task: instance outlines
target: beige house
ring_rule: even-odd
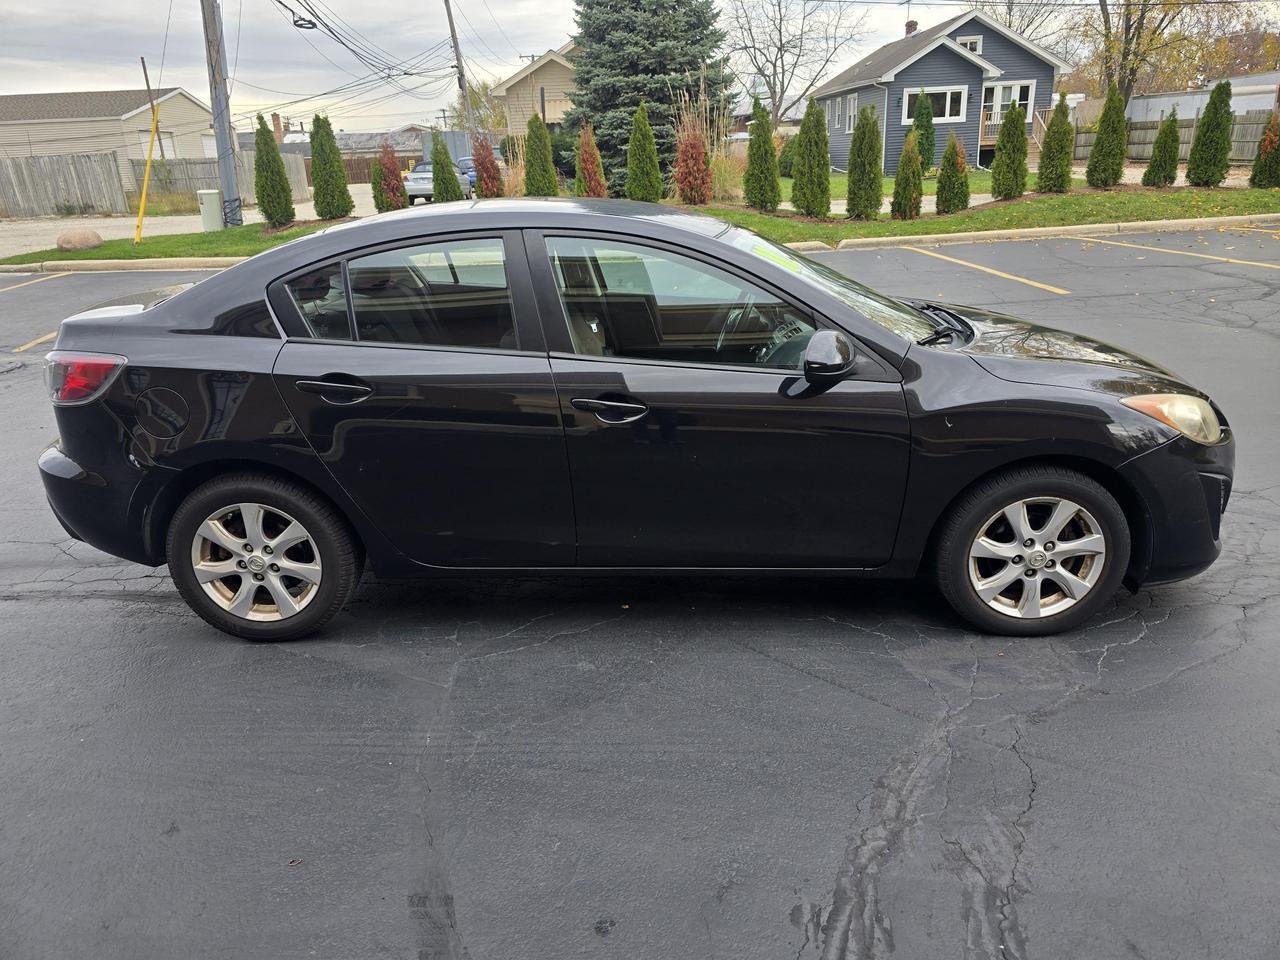
[[[137,189],[130,160],[146,158],[152,118],[146,89],[129,90],[0,95],[0,156],[54,155],[116,152],[126,193]],[[158,116],[159,139],[169,160],[216,157],[211,110],[180,87],[153,90]],[[154,157],[160,158],[158,145]]]
[[[536,111],[553,130],[562,122],[565,114],[572,106],[568,93],[574,89],[574,68],[570,59],[575,48],[572,40],[556,50],[549,50],[508,78],[492,87],[492,94],[503,101],[509,133],[516,134],[525,132],[529,118]]]

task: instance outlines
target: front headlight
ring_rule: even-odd
[[[1196,442],[1207,445],[1217,443],[1222,436],[1222,429],[1214,410],[1205,400],[1193,396],[1178,394],[1153,394],[1125,398],[1121,400],[1124,405],[1161,421]]]

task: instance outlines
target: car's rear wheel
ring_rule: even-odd
[[[166,546],[170,572],[183,598],[200,617],[223,631],[251,640],[284,640],[298,638],[317,629],[337,613],[353,593],[362,572],[363,559],[349,527],[328,502],[302,485],[265,475],[242,473],[213,479],[196,489],[181,503],[170,524]]]
[[[1028,636],[1054,633],[1080,625],[1114,594],[1128,564],[1130,541],[1128,523],[1116,499],[1096,481],[1073,470],[1048,465],[1013,469],[982,482],[963,496],[945,520],[938,539],[937,576],[942,593],[962,617],[990,633]]]

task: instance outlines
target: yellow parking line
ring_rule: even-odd
[[[1171,249],[1154,246],[1090,237],[1081,240],[1087,243],[1101,243],[1176,255],[1180,255],[1226,263],[1280,270],[1280,264],[1238,259],[1189,251]]]
[[[0,293],[15,289],[21,287],[70,275],[66,272],[62,272],[38,277],[17,283],[6,287],[0,288]]]
[[[1274,236],[1280,234],[1280,223],[1274,227],[1268,228],[1253,226],[1239,226],[1222,228],[1226,231],[1237,230],[1266,233]]]
[[[58,331],[56,330],[14,348],[12,352],[17,353],[23,352],[31,348],[50,341],[54,339],[58,336]]]
[[[964,266],[1006,279],[1024,284],[1059,295],[1069,295],[1070,291],[1033,280],[1003,272],[989,267],[945,255],[929,250],[912,246],[906,246],[902,248],[952,263]]]

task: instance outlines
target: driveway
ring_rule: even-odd
[[[72,229],[85,228],[96,230],[104,240],[133,238],[137,217],[92,217],[58,217],[27,219],[0,219],[0,258],[30,251],[55,248],[58,235]],[[143,237],[198,232],[202,229],[199,215],[154,216],[144,219]],[[366,216],[375,213],[370,184],[350,184],[350,191],[355,205],[354,216]],[[296,217],[300,220],[315,219],[314,203],[308,201],[295,204]],[[263,221],[256,207],[246,207],[243,211],[244,223],[258,223]]]
[[[71,311],[173,275],[15,275],[0,281],[0,385],[6,452],[0,475],[0,903],[0,957],[129,959],[234,957],[482,960],[736,958],[743,960],[1249,958],[1280,956],[1275,890],[1280,851],[1280,478],[1280,244],[1271,231],[1241,230],[831,252],[824,261],[886,291],[988,305],[1111,340],[1186,372],[1223,404],[1239,439],[1239,475],[1223,525],[1224,557],[1198,579],[1117,596],[1085,629],[1051,639],[1011,640],[969,632],[927,584],[798,579],[371,582],[318,639],[278,645],[246,644],[216,633],[189,613],[162,572],[116,561],[65,537],[42,500],[32,461],[55,429],[29,343]]]

